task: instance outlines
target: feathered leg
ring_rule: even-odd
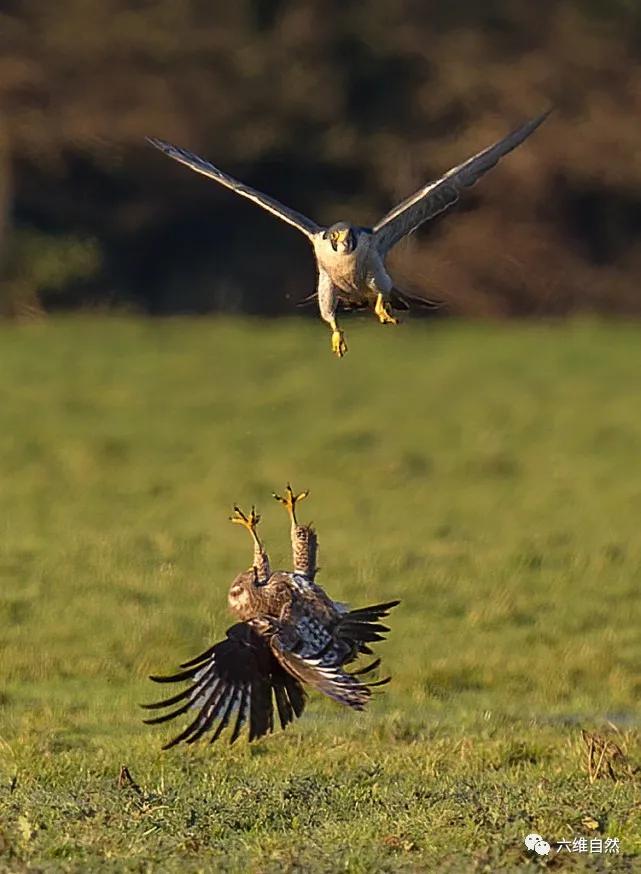
[[[398,320],[393,317],[390,312],[391,300],[391,295],[393,283],[379,259],[376,259],[367,278],[367,284],[370,290],[376,294],[376,298],[374,306],[374,312],[378,318],[381,324],[398,324]]]
[[[317,290],[320,315],[329,325],[332,332],[332,351],[340,358],[344,356],[347,351],[347,346],[345,341],[343,332],[339,327],[336,320],[336,311],[338,300],[338,295],[337,290],[327,273],[320,269],[318,279],[318,286]]]
[[[296,516],[296,503],[308,496],[309,492],[305,491],[298,494],[294,493],[289,483],[283,497],[274,493],[273,497],[285,507],[290,517],[291,523],[291,537],[293,564],[295,573],[302,575],[313,581],[316,573],[317,541],[317,534],[311,525],[299,525]]]

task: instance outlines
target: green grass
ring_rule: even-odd
[[[331,358],[328,331],[317,321],[146,321],[85,318],[0,331],[0,871],[497,871],[539,866],[524,849],[523,837],[534,830],[553,840],[603,835],[621,838],[621,856],[554,856],[556,870],[638,870],[641,865],[641,704],[641,366],[641,326],[597,324],[479,326],[419,323],[381,330],[370,317],[346,322],[350,353],[343,362]],[[225,632],[228,583],[249,561],[248,539],[226,521],[233,502],[258,504],[274,566],[287,565],[287,518],[269,495],[288,481],[313,492],[302,513],[319,527],[323,582],[333,596],[359,605],[400,596],[388,643],[379,649],[394,680],[363,715],[347,712],[315,695],[295,728],[257,743],[159,751],[170,732],[143,726],[137,703],[157,697],[147,673],[168,671]],[[610,734],[629,757],[589,783],[580,728]],[[120,765],[127,764],[139,788],[117,785]]]

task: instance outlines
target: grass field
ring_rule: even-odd
[[[547,864],[528,854],[522,839],[534,830],[550,841],[618,837],[621,855],[550,854],[553,870],[641,870],[641,386],[641,326],[597,324],[475,326],[442,322],[380,329],[371,318],[347,321],[350,355],[340,362],[330,356],[328,331],[317,321],[146,321],[85,318],[0,331],[0,871],[333,872],[513,870]],[[223,633],[230,623],[225,596],[232,577],[251,562],[246,536],[227,522],[232,503],[258,503],[275,567],[288,563],[287,519],[269,495],[289,481],[312,492],[303,509],[320,530],[322,581],[334,596],[357,605],[400,596],[388,643],[379,649],[394,680],[364,714],[350,713],[314,695],[297,726],[249,747],[245,742],[159,752],[171,730],[143,726],[137,703],[158,697],[146,675],[170,671]],[[583,729],[596,734],[595,761],[603,739],[614,742],[589,774]],[[125,763],[136,785],[117,779]]]

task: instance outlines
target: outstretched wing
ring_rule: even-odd
[[[191,709],[198,709],[198,715],[184,730],[162,748],[167,750],[182,741],[192,744],[208,731],[213,731],[210,742],[214,742],[229,723],[234,720],[230,743],[237,739],[244,724],[249,721],[249,742],[273,730],[273,700],[275,700],[282,728],[303,713],[306,695],[297,679],[286,672],[275,657],[259,621],[234,624],[227,632],[227,638],[181,666],[185,670],[168,677],[151,676],[152,681],[163,683],[191,681],[191,685],[174,696],[154,704],[143,705],[147,710],[180,706],[157,717],[145,720],[146,724],[159,724],[179,716]]]
[[[274,653],[286,671],[297,679],[338,702],[357,710],[363,710],[371,697],[371,688],[389,682],[389,678],[369,683],[363,682],[354,675],[346,672],[338,664],[325,664],[322,654],[314,658],[305,658],[293,651],[289,651],[279,646],[278,639],[276,636],[273,640]]]
[[[480,177],[497,164],[499,160],[529,137],[547,117],[551,109],[538,117],[524,124],[493,145],[475,155],[462,164],[455,167],[439,179],[428,184],[399,204],[379,221],[373,228],[374,241],[380,253],[385,254],[404,237],[415,230],[424,222],[432,218],[455,203],[459,197],[461,190],[475,184]]]
[[[173,159],[186,165],[191,169],[216,181],[240,195],[253,201],[266,210],[299,230],[310,238],[321,229],[316,223],[302,214],[284,205],[269,196],[246,185],[225,173],[209,162],[189,151],[155,138],[147,137],[147,141]]]
[[[385,634],[389,632],[389,627],[383,624],[379,620],[388,616],[390,610],[399,604],[399,600],[388,602],[354,610],[347,611],[341,616],[336,628],[336,637],[350,647],[350,655],[345,662],[353,660],[360,654],[372,654],[369,644],[385,640]]]

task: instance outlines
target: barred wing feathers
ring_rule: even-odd
[[[198,709],[197,717],[181,732],[162,748],[168,749],[181,742],[192,744],[208,732],[212,732],[210,742],[214,742],[228,725],[233,722],[230,744],[237,739],[245,723],[249,724],[249,742],[273,731],[273,704],[275,699],[280,724],[284,728],[296,717],[302,714],[305,704],[305,695],[299,681],[283,669],[271,650],[269,643],[258,622],[237,623],[228,630],[226,639],[209,648],[199,656],[181,665],[185,670],[170,676],[151,676],[152,681],[163,683],[191,681],[188,687],[170,698],[143,707],[152,710],[181,705],[159,716],[145,720],[146,724],[159,724],[173,719],[192,709]]]
[[[373,682],[363,682],[354,674],[347,673],[339,665],[325,664],[322,656],[314,658],[300,656],[296,652],[283,649],[278,646],[277,637],[274,641],[275,654],[287,672],[291,674],[301,682],[308,685],[337,702],[357,710],[363,710],[371,698],[371,688],[389,683],[389,678]],[[364,670],[367,672],[379,666],[375,663]]]

